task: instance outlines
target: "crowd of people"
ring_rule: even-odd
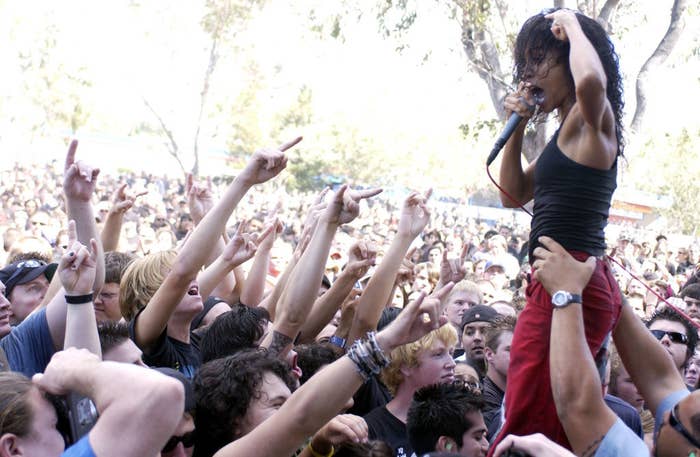
[[[700,450],[700,406],[694,395],[700,381],[700,354],[696,353],[700,320],[700,248],[683,237],[628,227],[606,241],[602,233],[608,218],[599,218],[595,205],[611,196],[621,139],[615,127],[617,108],[613,102],[566,104],[583,87],[591,101],[605,86],[590,84],[580,68],[597,68],[595,29],[583,16],[560,10],[531,18],[518,39],[522,86],[505,100],[507,109],[532,117],[527,102],[542,90],[542,111],[563,110],[562,126],[535,166],[520,169],[520,151],[525,120],[507,146],[500,176],[508,194],[524,202],[535,196],[535,218],[531,229],[506,221],[481,221],[468,217],[463,204],[431,201],[431,189],[418,189],[401,200],[383,196],[379,188],[342,185],[313,194],[287,191],[276,178],[287,166],[286,151],[300,143],[299,137],[277,148],[256,151],[235,178],[186,176],[180,179],[134,173],[106,176],[73,139],[63,161],[0,171],[0,229],[3,239],[0,279],[0,456],[374,456],[589,456],[696,455]],[[596,156],[567,145],[580,133],[569,125],[577,122],[607,138],[607,152]],[[558,43],[571,41],[573,86],[566,86],[556,64]],[[547,173],[545,167],[573,167],[578,180],[563,192],[557,178],[572,180],[572,174]],[[585,207],[565,204],[573,191],[594,202]],[[557,148],[576,151],[568,164],[557,162]],[[594,179],[601,196],[584,190]],[[565,216],[563,226],[551,214]]]

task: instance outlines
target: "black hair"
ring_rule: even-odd
[[[565,65],[569,68],[568,58],[570,49],[570,42],[556,39],[551,30],[552,20],[544,17],[560,8],[547,9],[541,13],[531,17],[524,23],[517,37],[514,52],[514,77],[516,81],[522,81],[528,77],[536,65],[542,62],[550,55],[556,58],[557,62]],[[618,152],[621,156],[624,149],[623,126],[622,118],[624,105],[623,94],[623,81],[619,68],[619,59],[614,46],[607,33],[598,22],[576,11],[576,16],[583,32],[597,53],[605,73],[607,81],[606,94],[612,108],[615,120],[615,129],[618,146]],[[570,82],[573,88],[573,77]]]
[[[393,307],[388,307],[383,309],[379,320],[377,326],[377,331],[380,331],[392,322],[399,314],[402,310],[402,308],[395,307],[391,306]]]
[[[125,341],[129,339],[129,335],[128,324],[121,322],[106,321],[99,324],[97,329],[102,353],[104,354],[125,342]]]
[[[303,384],[322,367],[332,363],[342,356],[338,347],[327,343],[310,343],[312,344],[299,345],[294,348],[298,355],[297,364],[302,371],[302,375],[300,379],[300,384]]]
[[[241,436],[236,436],[236,429],[247,413],[252,402],[260,397],[260,390],[265,374],[271,373],[278,377],[289,387],[290,391],[294,389],[294,382],[288,366],[282,361],[272,356],[264,349],[243,350],[234,355],[210,361],[202,365],[194,379],[196,440],[194,455],[198,457],[204,456],[209,457],[214,455],[218,450]]]
[[[686,356],[683,365],[684,369],[689,359],[693,356],[698,340],[698,334],[695,326],[682,316],[672,309],[667,307],[663,307],[657,311],[650,317],[645,325],[649,328],[652,324],[658,320],[663,320],[681,323],[684,326],[688,340],[686,347]]]
[[[244,305],[236,305],[233,309],[222,314],[216,318],[209,327],[203,337],[200,346],[202,362],[207,362],[219,358],[231,355],[243,349],[255,348],[264,334],[269,318],[269,314],[266,309],[259,307],[248,307]]]
[[[689,297],[700,301],[700,284],[694,283],[685,286],[679,293],[680,298]]]
[[[467,415],[473,412],[480,412],[483,407],[483,402],[479,396],[460,385],[443,383],[426,386],[416,391],[408,411],[406,427],[409,441],[416,455],[421,455],[434,450],[440,436],[446,436],[452,438],[460,449],[463,445],[463,434],[474,425]]]

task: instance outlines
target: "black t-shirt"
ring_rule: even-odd
[[[176,370],[182,373],[189,379],[193,379],[196,372],[201,364],[201,360],[199,350],[192,345],[173,338],[167,335],[167,327],[150,349],[143,351],[143,360],[146,365],[154,367],[168,367]],[[135,341],[135,324],[142,311],[142,309],[129,324],[129,334],[131,339]]]
[[[375,377],[370,377],[370,379],[359,388],[353,397],[354,404],[346,413],[358,416],[365,416],[377,408],[385,405],[390,401],[392,397],[387,387],[383,384]]]
[[[380,440],[386,442],[394,451],[395,457],[409,457],[414,453],[408,439],[406,425],[387,410],[386,405],[375,409],[364,417],[368,427],[370,440]]]

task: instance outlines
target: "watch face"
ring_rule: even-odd
[[[563,291],[557,291],[552,297],[552,303],[557,306],[562,306],[567,304],[569,300],[570,294],[567,293]]]

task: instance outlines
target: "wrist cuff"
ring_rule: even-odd
[[[93,293],[82,295],[65,295],[65,299],[67,304],[82,304],[91,303],[93,300]]]

